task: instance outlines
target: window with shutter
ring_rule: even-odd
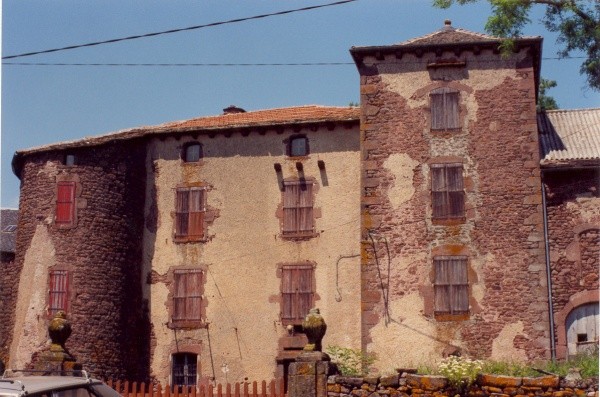
[[[284,181],[283,202],[283,214],[282,235],[285,237],[302,237],[314,235],[313,192],[313,181]]]
[[[432,91],[430,94],[431,116],[431,130],[444,130],[460,128],[459,107],[459,91],[451,89],[446,87],[442,87]]]
[[[172,308],[172,323],[175,326],[190,327],[201,325],[203,320],[203,279],[204,275],[202,270],[198,269],[179,269],[174,271],[172,296],[173,301]]]
[[[469,314],[469,308],[467,258],[466,256],[439,256],[434,258],[434,310],[436,315],[442,315],[447,314],[452,315]]]
[[[197,382],[197,355],[193,353],[177,353],[172,355],[172,384],[175,386],[195,386]]]
[[[431,170],[432,190],[432,215],[434,219],[462,218],[465,216],[464,205],[463,167],[461,163],[453,164],[433,164],[430,166]]]
[[[49,289],[48,312],[51,317],[55,315],[59,311],[63,311],[68,312],[68,291],[69,287],[68,278],[68,271],[64,270],[56,270],[49,273]]]
[[[204,236],[204,219],[206,210],[205,203],[206,190],[201,187],[192,187],[190,188],[178,188],[176,191],[176,204],[175,235],[176,239],[188,241],[194,241],[201,240]]]
[[[71,225],[74,223],[75,215],[75,201],[76,183],[71,181],[61,181],[57,183],[56,211],[55,218],[55,224],[62,225]]]
[[[282,273],[281,284],[281,319],[284,324],[300,324],[314,304],[314,270],[312,265],[286,265],[281,268]]]

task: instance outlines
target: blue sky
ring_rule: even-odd
[[[310,104],[344,106],[359,100],[358,73],[353,65],[331,66],[111,67],[55,66],[21,66],[4,64],[2,68],[1,163],[1,207],[17,207],[19,181],[12,173],[10,162],[16,150],[134,127],[221,113],[223,108],[233,104],[249,110]],[[451,19],[454,26],[482,33],[490,11],[486,2],[443,10],[433,8],[430,0],[360,0],[344,5],[197,30],[5,61],[61,63],[261,63],[352,62],[348,51],[351,46],[393,44],[442,28],[444,19]],[[102,0],[92,1],[70,0],[4,0],[2,4],[2,56],[203,24],[326,3],[327,0],[248,1],[216,0]],[[550,91],[562,108],[600,107],[600,94],[586,89],[584,78],[578,74],[581,59],[561,60],[546,59],[542,65],[542,76],[558,81],[558,87]],[[544,36],[544,58],[556,58],[555,36],[545,31],[535,17],[525,34]]]

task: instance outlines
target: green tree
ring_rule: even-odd
[[[556,81],[547,79],[541,78],[539,89],[539,93],[537,107],[538,111],[541,110],[551,110],[559,108],[557,103],[555,99],[551,96],[547,95],[547,91],[551,88],[556,87],[557,85]]]
[[[523,27],[531,22],[529,15],[532,7],[537,5],[546,7],[542,22],[549,31],[558,33],[558,42],[562,47],[558,54],[562,57],[566,57],[573,51],[582,51],[587,55],[580,69],[580,73],[586,75],[588,86],[597,91],[600,91],[600,0],[486,0],[492,5],[492,14],[488,19],[485,28],[487,32],[493,35],[507,39],[503,44],[503,48],[508,51],[514,44],[514,39],[521,35]],[[454,4],[462,5],[476,2],[481,0],[433,0],[434,7],[447,8]]]

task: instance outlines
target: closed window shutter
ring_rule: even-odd
[[[308,182],[286,181],[283,197],[283,234],[292,235],[309,235],[314,232],[313,193],[313,186],[312,182]]]
[[[176,236],[187,236],[189,228],[189,189],[178,189],[176,193]]]
[[[463,314],[469,311],[467,261],[466,257],[436,257],[434,260],[434,270],[435,274],[434,287],[434,306],[436,314]]]
[[[464,216],[464,188],[462,170],[462,164],[435,164],[431,166],[432,192],[432,214],[433,218],[455,218]]]
[[[294,266],[286,266],[282,268],[282,303],[281,314],[282,320],[286,320],[289,322],[300,323],[308,313],[313,304],[314,299],[313,270],[312,266],[308,265],[296,265]]]
[[[57,182],[57,188],[56,215],[55,222],[61,224],[68,223],[72,223],[74,220],[74,212],[75,208],[74,204],[75,198],[75,182]]]
[[[175,270],[174,275],[173,304],[173,312],[172,317],[173,321],[198,321],[202,320],[202,303],[203,281],[203,274],[202,270],[196,269],[190,269],[186,270]]]
[[[59,311],[67,311],[68,297],[68,273],[66,270],[50,271],[49,302],[48,306],[49,308],[49,315],[55,315]]]
[[[190,190],[189,211],[189,228],[188,235],[191,236],[202,237],[204,233],[204,212],[205,214],[204,201],[205,192],[203,189],[193,188]]]
[[[459,92],[455,90],[443,87],[435,90],[430,94],[431,116],[431,130],[450,129],[455,129],[460,127],[459,120]]]

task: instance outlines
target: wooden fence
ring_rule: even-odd
[[[279,381],[271,381],[267,389],[267,381],[262,381],[259,389],[259,384],[255,381],[251,383],[237,383],[233,384],[227,383],[224,387],[220,383],[215,386],[211,385],[200,385],[199,387],[189,386],[182,386],[173,387],[167,384],[164,388],[159,384],[149,384],[125,381],[124,382],[108,380],[106,383],[124,397],[285,397],[284,386],[284,382],[281,378]]]

